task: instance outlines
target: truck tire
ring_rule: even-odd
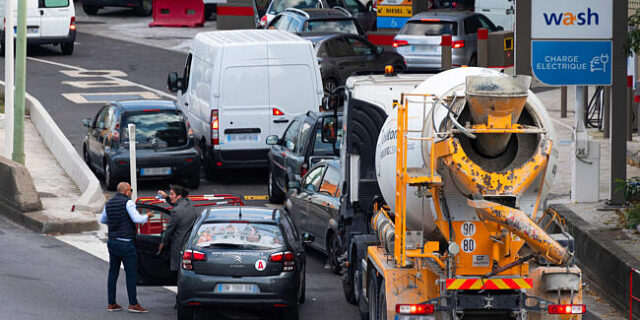
[[[375,270],[372,269],[369,273],[368,280],[367,292],[368,298],[368,311],[369,315],[368,320],[380,320],[379,313],[378,301],[379,295],[379,282]]]
[[[354,235],[351,240],[351,246],[347,249],[351,251],[348,258],[347,270],[343,270],[344,274],[342,278],[343,292],[346,300],[350,303],[359,305],[360,294],[362,289],[362,271],[361,262],[365,257],[368,246],[377,244],[378,242],[374,236],[370,234]],[[367,308],[363,307],[362,312],[366,312]]]
[[[386,294],[385,281],[386,280],[382,279],[379,289],[379,293],[377,302],[378,308],[377,307],[378,315],[378,319],[382,320],[386,320],[387,318],[387,305]]]

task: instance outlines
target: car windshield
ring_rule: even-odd
[[[339,20],[308,20],[305,25],[303,32],[322,32],[343,33],[358,34],[358,30],[353,20],[349,19],[343,19]]]
[[[151,148],[156,149],[177,147],[186,145],[188,142],[188,134],[184,117],[179,111],[173,110],[147,110],[139,112],[134,112],[126,113],[123,119],[121,127],[122,133],[122,140],[125,147],[128,148],[129,142],[128,125],[133,123],[136,127],[135,134],[136,144],[136,148],[145,149]]]
[[[429,19],[410,21],[401,29],[400,34],[408,35],[429,36],[440,36],[446,34],[452,35],[453,36],[457,35],[457,23],[448,21],[440,21],[436,19],[433,21],[424,21]]]
[[[285,244],[283,236],[278,226],[274,224],[247,222],[240,221],[236,222],[222,222],[206,223],[201,225],[197,232],[193,245],[202,248],[222,248],[245,249],[274,249],[282,247]]]
[[[317,8],[321,8],[320,1],[316,0],[275,0],[271,7],[268,13],[274,15],[284,11],[285,9],[289,8],[306,9]]]

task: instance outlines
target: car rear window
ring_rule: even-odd
[[[146,110],[148,111],[130,112],[124,115],[121,127],[124,146],[128,148],[129,137],[127,128],[129,124],[135,124],[136,128],[136,148],[146,148],[157,149],[177,147],[186,145],[188,142],[188,134],[184,117],[181,112],[174,110],[160,110],[156,111]]]
[[[316,0],[274,0],[276,1],[271,7],[269,14],[277,14],[283,11],[288,8],[306,9],[315,8],[321,8],[320,1]]]
[[[282,247],[285,243],[280,229],[276,224],[245,222],[215,222],[202,224],[198,230],[193,244],[198,247],[203,248],[222,248],[245,249],[274,249]]]
[[[308,20],[305,24],[303,32],[320,32],[343,33],[358,34],[358,29],[355,24],[354,20],[346,19],[339,19],[337,20]]]
[[[438,36],[446,34],[453,35],[453,36],[457,35],[457,22],[443,21],[430,21],[416,20],[414,21],[408,21],[402,29],[401,28],[400,34],[408,35],[429,36]]]

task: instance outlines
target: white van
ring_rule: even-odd
[[[27,44],[32,45],[49,44],[60,45],[62,53],[68,55],[73,53],[76,36],[76,21],[74,4],[72,0],[27,0],[28,7],[27,14]],[[8,30],[4,24],[6,23],[5,0],[0,0],[0,21],[3,21],[3,27],[0,33],[1,38],[0,45],[0,53],[3,57],[5,50],[4,46],[5,30]],[[17,22],[17,14],[18,0],[13,0],[14,35]]]
[[[187,58],[183,76],[179,78],[176,72],[169,74],[168,85],[171,91],[177,92],[178,107],[187,115],[202,155],[208,179],[213,178],[213,171],[218,168],[266,167],[268,147],[265,142],[268,135],[281,135],[296,114],[319,109],[323,95],[321,75],[312,43],[291,33],[275,30],[232,30],[200,33],[196,36]]]
[[[515,0],[475,0],[475,12],[480,13],[486,16],[497,26],[502,26],[504,30],[513,31],[515,26]]]

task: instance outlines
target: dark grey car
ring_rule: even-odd
[[[200,181],[200,157],[192,137],[187,119],[172,101],[150,100],[131,100],[111,103],[101,108],[94,118],[83,119],[83,123],[88,129],[83,145],[83,158],[90,168],[103,175],[105,185],[108,190],[115,190],[118,181],[128,181],[130,177],[128,124],[136,124],[136,151],[137,173],[138,179],[164,179],[171,178],[185,180],[188,188],[198,188]]]
[[[338,257],[340,253],[341,244],[338,232],[338,226],[341,189],[339,185],[340,175],[340,162],[335,159],[321,162],[309,170],[298,187],[289,196],[285,204],[286,210],[290,213],[296,227],[301,232],[307,232],[316,239],[310,246],[327,254],[330,267],[334,273],[338,273],[339,269]]]
[[[284,133],[282,137],[274,136],[267,137],[267,144],[272,145],[268,154],[269,162],[269,176],[268,185],[269,199],[271,203],[283,203],[289,182],[299,182],[302,176],[314,165],[324,159],[336,159],[339,154],[340,141],[336,142],[335,146],[322,141],[321,135],[324,119],[329,120],[333,113],[325,112],[314,112],[310,111],[305,114],[301,114],[295,117]],[[341,117],[339,117],[337,126],[339,139],[341,136]],[[334,128],[332,124],[324,124]]]

